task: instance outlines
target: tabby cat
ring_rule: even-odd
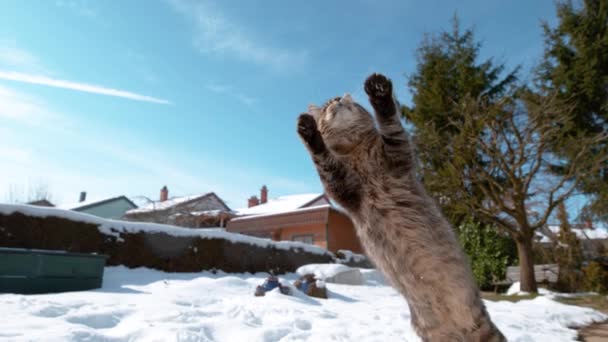
[[[299,116],[297,130],[312,158],[326,192],[351,218],[367,254],[392,284],[407,299],[414,328],[423,341],[507,341],[492,322],[481,299],[467,259],[458,244],[452,228],[415,175],[416,158],[408,137],[400,121],[391,81],[381,74],[373,74],[366,79],[364,87],[375,113],[375,118],[348,95],[332,99],[322,107],[310,106],[308,112]]]

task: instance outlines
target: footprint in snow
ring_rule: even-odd
[[[311,329],[312,327],[312,325],[310,321],[298,318],[297,318],[294,323],[294,326],[299,329],[301,330],[305,330],[306,331]]]
[[[84,303],[77,303],[69,305],[63,305],[55,303],[49,302],[51,303],[46,303],[42,307],[36,308],[31,311],[31,314],[35,316],[42,317],[54,318],[62,316],[66,314],[73,309],[77,309],[85,305]]]
[[[263,332],[262,341],[267,342],[277,342],[279,341],[292,332],[292,330],[288,328],[275,328],[273,329],[269,329]]]
[[[87,326],[94,329],[105,329],[112,328],[120,323],[120,322],[125,315],[126,317],[126,313],[116,312],[108,312],[106,313],[98,313],[82,314],[70,316],[66,318],[66,322],[67,321],[74,324],[79,324]]]

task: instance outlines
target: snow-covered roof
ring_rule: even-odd
[[[608,239],[608,230],[600,228],[590,229],[584,229],[572,228],[572,232],[576,234],[579,239]],[[547,243],[545,242],[550,242],[557,237],[560,229],[560,227],[556,225],[549,225],[546,231],[537,231],[537,236],[540,237],[540,242]]]
[[[201,198],[211,194],[212,193],[206,193],[204,194],[191,195],[189,196],[175,197],[168,199],[165,201],[156,201],[150,202],[144,205],[139,208],[127,211],[127,214],[140,213],[165,210],[177,205],[183,203]]]
[[[302,208],[308,204],[315,201],[323,196],[323,194],[316,193],[314,194],[304,194],[280,196],[280,197],[269,199],[267,203],[248,208],[237,209],[238,216],[268,214],[274,214],[283,212],[287,212]]]
[[[190,213],[191,215],[200,216],[218,216],[224,212],[223,210],[219,210],[215,209],[217,210],[211,210],[197,211],[193,211]]]
[[[298,209],[283,211],[252,215],[248,215],[236,217],[231,220],[233,222],[237,221],[241,221],[253,219],[258,219],[264,217],[273,216],[282,214],[286,214],[303,213],[318,210],[324,208],[329,208],[332,206],[329,204],[320,204],[322,205],[317,205],[309,207],[306,207]]]
[[[195,216],[217,217],[224,213],[226,213],[226,211],[220,210],[206,210],[204,211],[192,211],[188,213],[184,212],[178,212],[170,215],[170,217],[177,217],[190,215]]]
[[[116,200],[123,198],[130,202],[135,207],[137,207],[133,202],[124,196],[113,196],[115,197],[99,198],[95,198],[87,200],[80,202],[74,202],[57,205],[56,208],[67,210],[75,210],[91,206],[98,205]]]

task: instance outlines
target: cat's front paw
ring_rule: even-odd
[[[382,74],[374,73],[368,77],[365,83],[364,87],[365,91],[371,99],[384,99],[392,97],[392,84],[390,80]]]
[[[324,152],[325,146],[320,133],[317,127],[316,121],[313,116],[307,113],[302,113],[298,118],[297,130],[300,136],[306,143],[309,147],[313,153],[319,153]]]
[[[309,114],[305,113],[298,116],[298,126],[297,124],[298,133],[305,141],[309,141],[311,137],[313,137],[317,130],[317,126],[314,117]]]

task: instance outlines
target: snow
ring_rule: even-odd
[[[522,296],[529,295],[530,293],[522,291],[520,291],[520,282],[514,282],[509,288],[506,293],[506,295],[513,295]],[[541,295],[552,295],[556,293],[544,288],[538,288],[538,293]]]
[[[326,283],[329,299],[320,299],[308,297],[291,287],[295,294],[291,296],[282,295],[276,289],[261,297],[253,297],[255,286],[262,283],[266,275],[260,274],[165,273],[143,268],[107,267],[105,271],[103,287],[97,290],[46,295],[28,295],[0,294],[0,340],[7,341],[247,341],[259,342],[288,341],[419,341],[410,324],[411,317],[405,300],[393,289],[377,279],[377,271],[360,270],[368,280],[361,287]],[[497,325],[510,341],[575,341],[576,331],[567,327],[579,326],[608,317],[594,310],[562,304],[542,296],[533,300],[486,302],[490,314]],[[279,278],[285,284],[290,284],[298,277],[295,273]]]
[[[338,261],[340,262],[347,263],[352,261],[358,263],[358,262],[362,262],[366,260],[366,256],[362,254],[358,254],[348,250],[339,250],[336,252],[341,253],[344,257],[344,259]]]
[[[289,214],[297,213],[301,213],[318,210],[322,208],[328,208],[331,206],[328,204],[323,204],[318,206],[308,207],[282,212],[276,212],[261,214],[251,215],[238,217],[231,220],[231,221],[235,221],[248,220],[253,218],[257,219],[263,217],[272,216],[284,213],[291,213]]]
[[[190,212],[191,215],[200,216],[218,216],[224,212],[223,210],[217,210],[217,209],[215,210],[196,211],[194,211]]]
[[[139,232],[158,233],[163,233],[174,236],[180,236],[197,237],[211,239],[215,238],[220,239],[225,239],[235,243],[239,242],[263,247],[272,246],[279,249],[283,249],[300,248],[310,253],[323,254],[328,254],[327,250],[320,247],[300,242],[290,241],[275,241],[233,233],[229,233],[222,229],[194,229],[155,223],[150,223],[125,221],[106,219],[96,216],[84,213],[54,208],[33,206],[29,205],[7,204],[0,204],[0,214],[8,215],[18,212],[29,216],[38,217],[57,217],[64,218],[69,220],[93,224],[98,226],[98,230],[103,234],[114,236],[121,240],[121,233],[135,233]]]
[[[290,195],[269,199],[267,203],[258,205],[250,208],[245,208],[237,209],[238,215],[248,215],[271,214],[286,212],[299,209],[323,195],[316,192],[316,194],[306,194]]]
[[[336,276],[338,274],[351,270],[351,268],[347,266],[340,264],[310,264],[299,267],[296,271],[296,273],[302,276],[308,274],[312,274],[318,279],[325,279]]]
[[[359,285],[363,284],[364,280],[362,275],[358,268],[353,268],[340,264],[310,264],[299,267],[295,272],[301,276],[308,274],[313,274],[315,278],[324,282],[349,285]]]

